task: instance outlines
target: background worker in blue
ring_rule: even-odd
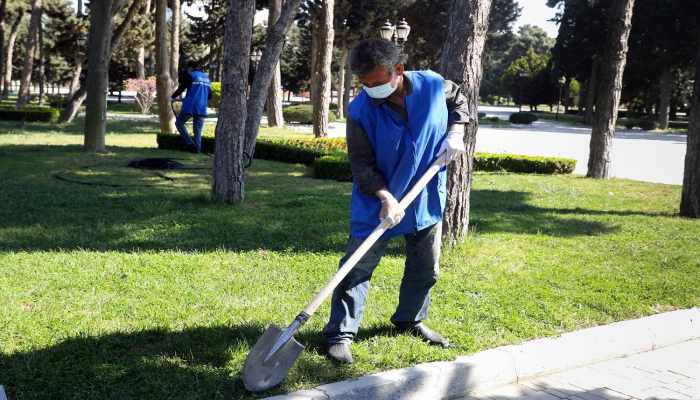
[[[195,153],[201,153],[201,135],[204,119],[207,115],[207,109],[208,101],[211,97],[211,81],[207,75],[200,71],[200,67],[198,63],[190,60],[187,64],[187,73],[179,75],[179,79],[180,83],[178,89],[171,95],[171,101],[175,101],[178,96],[185,90],[187,90],[186,95],[182,102],[182,107],[180,112],[176,119],[175,125],[185,143],[185,150]],[[191,118],[193,119],[193,126],[194,140],[190,136],[184,124]]]
[[[350,66],[365,89],[350,104],[346,132],[349,158],[354,178],[351,211],[351,229],[345,257],[340,261],[341,267],[384,218],[394,225],[380,238],[336,288],[332,297],[330,319],[322,331],[328,343],[327,356],[336,364],[353,364],[350,345],[357,333],[363,312],[372,274],[392,237],[404,236],[406,244],[406,263],[399,296],[399,303],[391,321],[398,331],[411,333],[434,345],[448,346],[450,341],[424,325],[423,320],[427,317],[431,290],[437,281],[442,231],[442,214],[445,208],[446,184],[445,168],[437,174],[404,213],[398,212],[398,202],[439,156],[446,152],[448,163],[464,151],[463,134],[465,125],[469,120],[466,98],[461,94],[459,86],[430,71],[404,72],[401,56],[394,43],[379,37],[359,42],[350,52]]]

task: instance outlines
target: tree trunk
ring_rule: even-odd
[[[284,125],[282,104],[281,83],[281,66],[279,61],[274,68],[273,75],[267,94],[267,112],[268,126],[273,127],[281,127]],[[269,4],[268,33],[280,17],[282,6],[282,0],[270,0]]]
[[[598,58],[594,57],[592,65],[587,93],[587,99],[585,113],[585,121],[584,119],[586,125],[592,125],[593,121],[595,100],[596,92],[597,79],[598,65],[597,59]]]
[[[30,88],[34,57],[37,39],[37,30],[38,30],[43,9],[43,4],[42,0],[34,0],[33,3],[28,31],[28,35],[26,41],[26,49],[24,63],[21,77],[17,103],[18,106],[25,106],[29,101]]]
[[[318,53],[316,57],[316,90],[314,94],[313,113],[313,128],[314,136],[318,138],[323,138],[328,137],[328,116],[331,97],[332,82],[331,67],[334,34],[333,23],[333,18],[334,0],[323,0],[321,9],[316,18],[319,18],[317,42]]]
[[[22,13],[19,13],[16,19],[11,28],[10,34],[6,50],[5,65],[4,85],[2,95],[2,100],[7,100],[9,96],[12,74],[12,64],[14,47],[17,35],[18,30],[22,17]]]
[[[565,88],[564,110],[564,114],[567,115],[570,107],[570,81],[567,81]]]
[[[689,126],[687,137],[687,147],[685,159],[685,166],[680,209],[680,215],[686,217],[700,219],[700,49],[697,54],[693,97],[691,103]]]
[[[579,87],[578,105],[577,103],[578,109],[577,116],[584,116],[585,112],[585,104],[584,100],[586,93],[586,88],[588,85],[581,84]]]
[[[612,4],[611,11],[608,36],[606,40],[604,56],[602,63],[601,77],[598,92],[597,109],[594,118],[591,138],[587,177],[598,179],[609,179],[611,162],[610,158],[622,86],[622,80],[625,67],[628,48],[628,40],[631,28],[634,0],[620,0]]]
[[[352,88],[352,73],[349,62],[349,56],[346,62],[342,67],[346,70],[344,75],[345,79],[342,106],[345,117],[349,115],[348,109],[350,101],[350,97]]]
[[[129,10],[116,31],[112,34],[112,29],[115,23],[116,15],[122,10],[126,3],[126,0],[112,0],[107,2],[111,9],[106,10],[108,14],[99,16],[101,23],[109,24],[109,30],[99,28],[99,31],[108,36],[101,40],[109,40],[107,48],[107,58],[104,62],[108,66],[109,61],[118,47],[121,40],[127,28],[131,23],[137,10],[141,7],[143,0],[134,0]],[[82,103],[88,98],[87,93],[87,86],[99,84],[90,80],[90,72],[93,59],[88,59],[88,75],[85,80],[86,84],[82,85],[80,89],[72,96],[58,120],[59,123],[70,123],[75,117]],[[105,109],[101,112],[106,115],[106,92],[108,85],[108,68],[105,66],[104,75],[93,75],[93,77],[104,77],[107,81],[98,85],[104,86],[104,103]],[[88,141],[87,136],[87,116],[88,112],[86,107],[86,142]],[[93,17],[91,12],[90,18],[91,24],[90,32],[92,32],[92,27]],[[104,142],[104,134],[102,134],[102,138],[98,141]],[[97,58],[102,57],[102,53],[99,51]],[[90,43],[88,52],[91,52],[92,46]],[[90,138],[91,143],[96,141]],[[100,60],[100,65],[104,60]],[[100,7],[102,10],[105,6]],[[100,133],[99,129],[96,134]]]
[[[478,94],[482,79],[482,58],[488,27],[488,18],[491,6],[491,0],[455,0],[450,11],[446,39],[442,52],[441,73],[444,78],[459,84],[467,99],[470,116],[477,116]],[[467,233],[470,208],[470,194],[473,175],[473,159],[478,127],[478,118],[472,118],[466,127],[465,138],[466,153],[452,162],[448,168],[447,202],[443,217],[443,242],[454,244]]]
[[[659,113],[659,125],[660,129],[664,130],[668,128],[669,124],[670,100],[670,96],[672,81],[672,73],[670,67],[666,66],[663,71],[661,78],[660,84],[661,88],[660,100]]]
[[[79,83],[80,74],[82,73],[82,65],[84,61],[79,59],[74,59],[74,70],[73,77],[70,84],[69,89],[68,99],[72,98],[76,91]]]
[[[268,32],[265,51],[259,63],[249,98],[246,103],[248,82],[249,56],[252,37],[252,24],[255,2],[251,0],[241,0],[237,2],[229,2],[227,9],[227,17],[224,47],[221,105],[219,113],[220,117],[216,129],[216,141],[214,171],[212,175],[212,200],[233,203],[243,200],[244,192],[246,153],[252,157],[266,96],[274,70],[282,51],[286,34],[297,12],[301,0],[287,0],[283,7],[281,17]]]
[[[140,47],[138,53],[136,64],[136,72],[137,78],[144,79],[146,78],[145,49],[144,47]],[[145,15],[150,14],[151,8],[151,0],[146,0],[140,11],[140,14]]]
[[[180,42],[179,38],[180,34],[180,13],[180,0],[172,0],[170,1],[172,13],[171,24],[170,67],[170,77],[172,80],[173,87],[177,87],[179,60],[179,50]]]
[[[156,0],[155,25],[155,46],[156,68],[156,83],[157,99],[159,114],[160,128],[162,133],[171,133],[175,131],[175,118],[170,106],[170,98],[173,91],[169,65],[166,15],[167,9],[167,0]]]
[[[224,201],[230,203],[235,203],[244,199],[244,189],[245,173],[243,157],[245,142],[246,106],[246,94],[248,85],[249,59],[250,47],[252,39],[252,27],[255,0],[240,0],[236,2],[229,2],[227,6],[227,18],[224,44],[223,76],[221,81],[222,87],[219,113],[220,117],[215,132],[215,146],[214,169],[212,176],[212,200],[217,201]]]
[[[43,107],[45,98],[45,90],[44,86],[45,82],[45,59],[44,42],[43,29],[38,29],[39,54],[40,54],[39,59],[38,84],[39,82],[39,96],[38,105]],[[41,21],[41,15],[40,18]]]
[[[85,102],[86,106],[84,148],[85,152],[105,152],[106,108],[106,97],[108,89],[108,64],[110,59],[112,30],[115,23],[115,19],[119,10],[114,11],[112,1],[92,1],[90,7],[90,38],[88,50],[88,72],[85,80],[86,94]]]
[[[267,88],[269,87],[273,72],[273,69],[279,60],[284,44],[286,34],[293,21],[299,6],[301,0],[286,0],[282,10],[281,16],[272,30],[268,32],[266,43],[266,48],[258,65],[247,104],[247,112],[245,126],[245,153],[251,156],[254,155],[255,145],[265,101]]]
[[[6,7],[7,0],[1,0],[0,3],[0,76],[2,76],[3,66],[4,68],[5,51],[4,41],[5,43],[6,22],[7,18]]]
[[[347,64],[348,56],[348,47],[344,44],[342,47],[342,51],[339,66],[338,87],[337,94],[338,98],[337,102],[338,108],[337,117],[341,119],[345,116],[343,105],[343,101],[345,89],[345,65]]]

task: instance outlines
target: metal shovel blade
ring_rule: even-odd
[[[293,337],[271,356],[269,360],[265,362],[266,357],[281,335],[285,330],[273,324],[271,324],[250,351],[243,366],[242,375],[245,386],[249,391],[257,392],[269,389],[280,383],[285,377],[304,349],[304,346],[297,342]]]

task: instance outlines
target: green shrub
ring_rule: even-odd
[[[474,160],[474,171],[499,171],[519,173],[558,174],[568,174],[574,171],[576,164],[576,160],[550,157],[540,157],[520,155],[481,153],[475,153]]]
[[[29,106],[25,107],[7,106],[2,106],[0,109],[0,120],[20,121],[27,122],[55,122],[60,115],[60,111],[58,109],[46,107],[35,107]]]
[[[500,118],[498,116],[494,116],[489,119],[491,122],[496,123],[500,121]]]
[[[686,131],[689,127],[689,123],[688,122],[680,121],[670,121],[668,127],[672,129],[686,129]]]
[[[478,112],[477,115],[478,118],[484,118],[486,117],[486,113],[482,112]]]
[[[509,120],[511,123],[516,124],[530,124],[533,122],[538,120],[538,117],[534,114],[525,112],[522,112],[518,113],[514,113],[510,115]]]
[[[313,169],[314,170],[313,174],[315,179],[330,179],[340,181],[352,181],[353,179],[352,173],[348,159],[347,153],[339,153],[339,154],[317,158],[314,162]]]
[[[219,82],[212,82],[211,85],[211,99],[209,99],[209,105],[210,107],[218,112],[219,106],[220,108],[221,88],[221,83]]]
[[[636,127],[637,125],[637,123],[632,121],[628,122],[625,122],[624,125],[626,129],[630,129],[630,130]]]
[[[642,130],[648,131],[655,130],[659,128],[659,126],[658,122],[652,121],[640,121],[638,125]]]
[[[313,108],[310,102],[303,105],[299,105],[291,106],[284,108],[283,113],[283,117],[286,122],[296,122],[306,124],[313,124]],[[328,122],[335,122],[337,118],[336,117],[335,112],[331,112],[329,109],[328,118]]]

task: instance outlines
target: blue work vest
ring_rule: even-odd
[[[404,98],[408,117],[406,121],[388,107],[385,103],[375,106],[365,91],[361,92],[349,106],[350,115],[365,131],[376,154],[376,168],[384,177],[387,183],[387,188],[399,202],[434,161],[447,131],[448,118],[443,77],[431,71],[406,72],[410,77],[414,92]],[[412,204],[406,209],[404,218],[399,224],[386,232],[381,238],[390,238],[421,230],[441,221],[446,199],[446,178],[445,167],[431,180]],[[380,223],[381,200],[375,195],[366,195],[361,193],[357,180],[354,180],[351,210],[351,235],[357,238],[366,238]]]
[[[189,73],[192,78],[192,82],[188,88],[186,95],[182,102],[182,106],[181,113],[187,114],[208,116],[207,112],[208,98],[211,91],[211,81],[205,74],[196,70]]]

